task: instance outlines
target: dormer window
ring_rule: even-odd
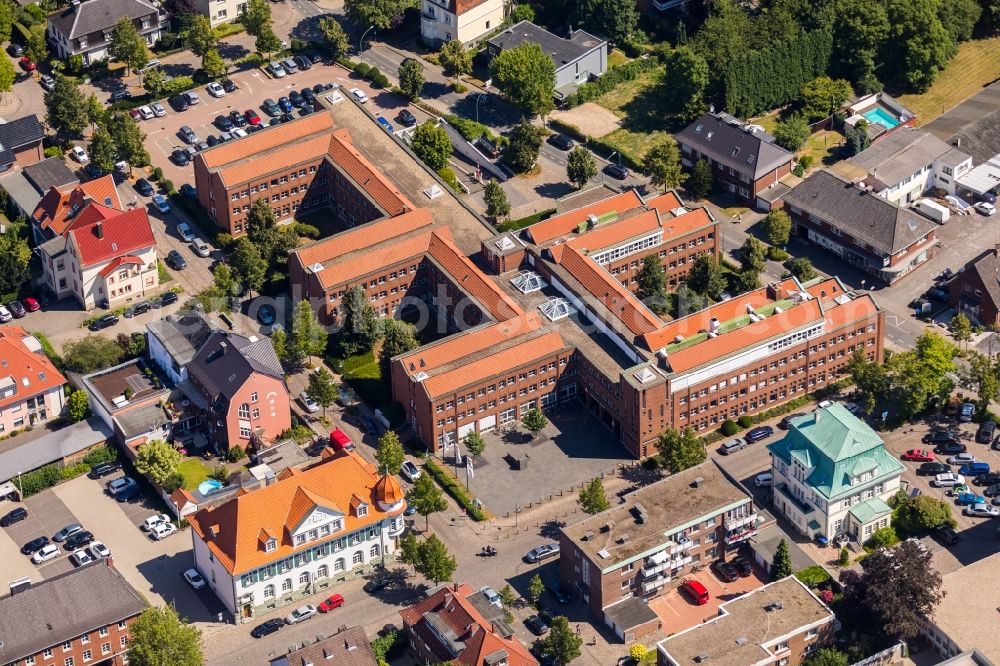
[[[275,538],[270,538],[265,541],[265,552],[271,552],[275,551],[277,546]]]
[[[357,507],[357,517],[367,517],[367,505],[362,504]]]

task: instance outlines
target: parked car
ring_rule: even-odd
[[[759,488],[767,487],[771,486],[773,481],[773,477],[771,472],[763,472],[756,475],[754,479],[755,486]]]
[[[421,475],[420,469],[413,463],[407,460],[402,463],[400,472],[402,476],[412,483],[416,481]]]
[[[931,481],[931,485],[937,487],[953,487],[965,483],[964,477],[954,473],[943,473],[935,476],[935,478]]]
[[[206,91],[213,97],[220,98],[226,95],[226,91],[224,89],[218,82],[212,82],[207,85]]]
[[[223,131],[230,131],[234,126],[232,121],[226,116],[221,114],[216,116],[213,122],[214,125]]]
[[[124,495],[138,491],[138,485],[135,480],[128,477],[123,477],[113,480],[107,484],[107,488],[110,494],[120,499]]]
[[[168,254],[165,260],[168,266],[179,271],[185,269],[187,265],[185,260],[177,250],[171,250]]]
[[[32,555],[31,559],[33,563],[38,564],[49,561],[58,557],[61,555],[61,550],[56,544],[49,544],[44,546]]]
[[[336,609],[344,605],[345,601],[342,595],[338,594],[334,594],[319,604],[317,610],[322,613],[326,613]]]
[[[695,579],[687,579],[680,587],[694,603],[698,605],[705,605],[710,599],[710,594],[701,582]]]
[[[982,201],[977,203],[973,206],[976,211],[985,216],[991,216],[995,214],[996,208],[994,204],[987,202]]]
[[[55,79],[48,75],[42,75],[40,78],[40,84],[43,89],[50,92],[54,89],[56,84]]]
[[[190,158],[186,150],[180,149],[175,149],[171,154],[170,159],[177,165],[182,167],[187,166],[190,162]]]
[[[977,494],[969,492],[964,492],[956,495],[955,500],[955,504],[960,506],[969,505],[986,502],[985,498]]]
[[[234,139],[247,137],[248,135],[247,131],[240,127],[236,127],[231,130],[231,134]]]
[[[942,455],[957,454],[963,453],[967,451],[966,445],[958,442],[949,442],[938,446],[934,448],[935,453]]]
[[[981,423],[975,436],[975,441],[978,443],[982,443],[987,444],[991,442],[994,436],[996,429],[996,422],[989,420]]]
[[[255,638],[261,638],[277,631],[284,626],[284,622],[278,618],[271,618],[253,628],[250,633],[251,636]]]
[[[206,587],[206,581],[196,569],[191,568],[184,571],[182,575],[187,583],[195,590],[200,590]]]
[[[153,103],[151,107],[155,117],[166,117],[166,111],[162,104],[158,103]]]
[[[961,405],[959,412],[959,420],[962,422],[971,422],[975,412],[975,404],[967,402]]]
[[[211,252],[210,246],[203,240],[199,238],[195,238],[192,242],[190,246],[193,252],[199,257],[206,258],[210,256]]]
[[[10,322],[13,318],[13,316],[8,309],[4,305],[0,304],[0,323],[5,323]]]
[[[192,106],[196,105],[200,102],[200,98],[195,91],[186,91],[183,95],[188,104]]]
[[[974,478],[990,472],[990,467],[988,463],[982,462],[974,462],[963,465],[959,470],[959,473],[967,477]]]
[[[197,237],[188,224],[184,222],[177,224],[176,230],[182,240],[189,243],[194,241]]]
[[[1000,508],[984,503],[975,503],[964,508],[962,513],[966,516],[975,517],[986,517],[988,518],[1000,516]]]
[[[185,197],[192,199],[195,199],[197,196],[197,192],[195,187],[188,183],[183,183],[179,189],[180,194]]]
[[[264,69],[274,78],[283,78],[286,74],[285,70],[280,63],[272,60]]]
[[[154,118],[155,116],[153,109],[149,106],[144,105],[138,109],[140,115],[143,120],[148,120]]]
[[[391,580],[388,576],[380,575],[382,576],[377,576],[367,581],[363,587],[364,592],[371,594],[381,591],[391,584]]]
[[[316,608],[310,604],[306,604],[297,608],[285,618],[285,623],[290,625],[298,623],[314,617],[317,612]]]
[[[247,109],[243,115],[245,121],[251,125],[256,125],[260,124],[261,120],[260,116],[255,111],[251,109]]]
[[[184,125],[180,127],[179,133],[182,139],[189,144],[195,144],[200,141],[197,135],[189,126]]]
[[[948,457],[947,459],[948,464],[953,465],[963,465],[976,462],[975,456],[969,453],[961,453]]]
[[[27,311],[23,305],[17,300],[13,300],[6,305],[7,309],[11,314],[14,319],[22,318],[27,315]]]
[[[1000,473],[996,472],[991,472],[978,476],[973,480],[973,484],[979,486],[988,486],[997,485],[1000,489]]]
[[[417,119],[408,109],[402,109],[396,117],[396,120],[403,126],[408,128],[413,127],[417,124]]]
[[[40,536],[26,543],[21,547],[20,552],[25,555],[29,555],[38,551],[51,542],[47,536]]]
[[[739,573],[731,563],[721,560],[717,560],[713,565],[715,572],[719,578],[725,582],[735,582],[739,577]]]
[[[69,550],[75,550],[83,547],[94,541],[94,536],[90,531],[82,530],[70,535],[65,541],[65,547]]]
[[[739,556],[732,560],[732,564],[738,572],[740,577],[750,577],[753,573],[753,566],[749,559]]]
[[[806,416],[807,414],[803,412],[800,412],[787,415],[780,420],[778,424],[778,428],[784,430],[789,429],[791,425],[791,421],[797,418],[802,416]]]
[[[156,514],[145,519],[139,528],[147,532],[157,525],[170,522],[170,517],[165,514]]]
[[[225,92],[230,93],[235,91],[238,89],[238,85],[235,82],[228,78],[221,80],[221,84]]]
[[[537,615],[530,615],[524,622],[526,627],[536,636],[543,636],[550,630],[549,626]]]
[[[270,117],[274,117],[280,115],[280,108],[272,99],[268,98],[261,104],[261,108],[264,112],[264,113]]]
[[[74,146],[71,150],[71,154],[74,159],[81,164],[85,164],[89,162],[89,158],[85,150],[80,146]]]
[[[301,108],[305,106],[306,102],[305,98],[303,97],[301,93],[295,90],[290,91],[288,96],[290,101],[295,108]]]
[[[952,528],[946,525],[940,525],[932,529],[932,535],[946,545],[955,545],[960,539],[958,533]]]
[[[22,68],[27,72],[34,72],[37,68],[37,64],[32,61],[27,55],[21,57],[19,62]]]
[[[78,550],[73,550],[70,556],[70,561],[77,567],[94,562],[95,560],[90,554],[90,553],[83,549],[76,549]],[[69,546],[67,546],[67,550],[69,550]]]
[[[376,119],[377,123],[388,133],[391,134],[395,131],[393,126],[387,119],[382,116],[377,116]]]
[[[274,307],[270,305],[263,305],[258,308],[256,316],[258,322],[264,326],[270,326],[274,324],[276,320],[276,311]]]
[[[36,298],[30,296],[23,299],[22,302],[29,313],[37,311],[42,308],[39,302]]]
[[[112,474],[120,470],[122,465],[118,462],[106,462],[93,465],[88,473],[88,477],[96,480]]]
[[[554,133],[548,139],[548,143],[560,150],[565,151],[571,150],[575,145],[574,141],[565,135],[557,133]]]
[[[291,58],[285,58],[280,61],[280,64],[287,74],[291,75],[298,72],[299,68],[296,62]]]
[[[534,548],[526,553],[524,559],[529,563],[537,563],[554,557],[558,557],[560,553],[560,545],[557,541],[551,543],[543,544]]]
[[[53,535],[52,540],[56,542],[61,542],[66,540],[75,533],[83,531],[83,527],[78,523],[71,523],[58,531]]]
[[[177,302],[179,297],[176,293],[172,291],[168,291],[160,297],[160,306],[162,307],[167,305],[172,304]]]
[[[134,187],[139,194],[143,196],[150,196],[154,193],[154,189],[152,185],[148,180],[144,178],[139,178],[136,182]]]
[[[0,526],[4,527],[8,527],[27,518],[28,514],[27,510],[22,507],[17,507],[0,518]]]
[[[177,532],[177,527],[172,523],[166,522],[168,523],[161,523],[156,525],[149,530],[149,533],[154,540],[161,540]]]
[[[746,433],[746,441],[750,444],[752,444],[767,438],[773,435],[775,430],[770,426],[757,426]]]
[[[190,105],[186,99],[183,95],[174,95],[167,100],[170,105],[175,111],[182,112],[187,110]]]
[[[112,103],[129,99],[132,97],[131,93],[127,90],[122,89],[114,91],[110,96],[109,101]]]
[[[499,595],[493,587],[485,586],[480,589],[481,595],[490,603],[499,607],[502,603]]]
[[[558,581],[555,581],[548,586],[548,590],[553,597],[560,604],[569,604],[573,599],[564,591],[560,587]]]
[[[169,203],[167,199],[164,195],[160,194],[155,194],[153,197],[153,202],[161,213],[170,213],[170,207]]]
[[[629,176],[629,170],[624,166],[616,164],[609,164],[604,167],[604,172],[615,179],[624,180]]]
[[[950,469],[946,464],[939,462],[929,462],[921,465],[917,468],[916,472],[918,476],[935,476],[939,474],[947,473]]]
[[[719,448],[719,452],[723,455],[729,455],[745,448],[748,446],[747,440],[743,438],[738,437],[725,443]]]
[[[363,104],[367,103],[368,99],[367,95],[361,90],[357,88],[352,88],[349,92],[355,99],[358,103]]]
[[[902,459],[907,461],[928,462],[932,462],[936,460],[932,453],[926,450],[918,449],[910,449],[901,456]]]
[[[281,96],[278,101],[278,105],[282,112],[286,113],[290,113],[294,108],[289,97],[287,96]]]
[[[298,397],[300,402],[307,412],[312,413],[318,412],[320,408],[319,404],[314,400],[303,390]]]

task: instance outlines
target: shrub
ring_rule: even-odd
[[[230,448],[226,453],[226,457],[227,461],[233,463],[237,462],[243,458],[246,454],[244,449],[241,446],[237,445]]]
[[[595,81],[586,83],[580,86],[576,92],[568,96],[565,101],[567,108],[572,108],[579,105],[597,98],[616,88],[619,84],[637,78],[643,71],[657,67],[660,63],[654,58],[644,58],[630,61],[616,67],[611,68]]]
[[[310,47],[309,42],[300,39],[293,38],[290,43],[290,50],[295,53],[299,53],[308,50]]]
[[[814,565],[801,570],[795,574],[795,577],[804,584],[811,588],[815,588],[831,579],[830,575],[821,565]]]
[[[165,479],[161,485],[162,489],[169,494],[175,491],[183,485],[184,479],[183,475],[178,472],[174,472]]]
[[[82,460],[89,467],[102,463],[116,461],[118,458],[118,450],[112,445],[105,445],[86,454]]]
[[[153,169],[150,179],[153,181],[159,181],[163,176],[163,169],[158,166]]]
[[[195,87],[195,82],[193,78],[189,76],[178,76],[166,82],[162,89],[162,97],[169,97],[188,90]]]
[[[741,415],[737,420],[737,422],[741,428],[745,429],[751,427],[753,422],[749,415]]]
[[[451,85],[453,91],[460,94],[467,92],[468,89],[466,85],[465,85],[459,81],[453,81]]]
[[[772,246],[770,246],[767,251],[767,255],[768,259],[775,261],[784,261],[788,259],[790,255],[783,249]]]
[[[234,62],[237,66],[258,67],[264,63],[263,57],[259,54],[254,52],[247,55]]]
[[[457,178],[453,170],[447,166],[437,171],[437,173],[448,186],[452,188],[452,190],[458,193],[462,193],[463,191],[460,186]]]
[[[369,70],[366,76],[369,80],[374,82],[378,77],[382,76],[381,72],[378,68],[373,66]]]
[[[160,184],[168,196],[177,193],[171,180],[165,178]]]
[[[801,163],[797,163],[792,170],[792,174],[798,177],[802,177],[805,173],[805,169]]]
[[[58,146],[49,146],[44,148],[43,153],[45,158],[56,157],[61,157],[63,153],[63,149]]]
[[[467,492],[455,478],[449,475],[433,460],[428,458],[424,465],[428,472],[448,494],[452,496],[461,507],[466,510],[467,514],[475,520],[479,522],[487,520],[486,514],[474,504],[472,499]]]
[[[371,68],[368,64],[361,62],[355,64],[353,68],[355,73],[364,78],[366,78],[370,72]]]
[[[842,567],[846,567],[850,565],[851,559],[850,552],[848,548],[845,546],[841,549],[838,560],[838,565]]]
[[[315,226],[301,222],[297,222],[294,227],[295,233],[300,236],[312,239],[319,239],[321,231]]]
[[[722,424],[720,429],[723,435],[728,436],[732,436],[740,431],[740,426],[735,422],[727,418]]]
[[[824,589],[819,591],[819,596],[821,600],[826,604],[830,604],[834,599],[834,592],[829,589]]]
[[[878,529],[872,534],[871,538],[866,541],[864,545],[865,549],[873,551],[882,547],[890,547],[898,543],[899,539],[894,528],[890,526]]]

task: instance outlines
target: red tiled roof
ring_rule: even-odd
[[[276,483],[243,493],[218,506],[200,510],[189,519],[192,529],[231,574],[241,574],[268,563],[279,561],[298,551],[314,548],[317,542],[308,542],[298,548],[294,547],[288,527],[300,521],[316,506],[334,507],[344,514],[343,530],[331,537],[342,536],[401,512],[384,512],[379,508],[375,491],[379,479],[374,467],[355,452],[343,451],[304,471],[283,472]],[[367,516],[359,517],[350,510],[353,497],[360,497],[368,503]],[[277,548],[268,554],[259,540],[261,533],[270,533],[276,537]]]
[[[76,186],[71,189],[63,191],[53,187],[48,191],[39,203],[32,215],[43,230],[51,230],[54,235],[63,235],[69,227],[74,215],[87,204],[87,198],[98,204],[120,211],[122,205],[111,174]]]
[[[878,313],[878,307],[870,295],[866,294],[846,303],[826,308],[827,329],[833,330],[844,326],[852,322],[864,320]]]
[[[414,605],[399,611],[404,623],[420,636],[424,644],[438,659],[463,666],[483,666],[486,657],[504,649],[508,656],[507,666],[537,666],[538,662],[522,644],[514,637],[507,639],[492,631],[492,625],[467,598],[476,593],[469,585],[455,583],[443,587]],[[442,645],[436,633],[426,626],[424,618],[427,613],[434,613],[439,621],[446,623],[464,647],[458,657],[453,657],[446,647]]]
[[[646,205],[656,209],[662,216],[668,215],[673,210],[684,205],[674,191],[669,191],[646,201]]]
[[[561,254],[561,265],[583,285],[584,289],[603,303],[611,312],[635,337],[647,334],[660,328],[664,323],[657,317],[611,274],[577,249],[568,246]]]
[[[329,146],[329,154],[335,164],[341,168],[371,196],[379,206],[393,217],[415,207],[402,192],[354,148],[349,133],[345,128],[333,132]]]
[[[513,369],[553,355],[567,348],[559,332],[554,331],[525,339],[517,344],[428,378],[420,382],[431,399],[450,393],[462,387],[486,377],[496,376]]]
[[[64,234],[70,230],[83,228],[99,221],[107,220],[120,214],[122,211],[99,204],[95,203],[90,203],[77,215],[71,219],[64,232]]]
[[[613,246],[640,235],[648,234],[662,227],[655,209],[647,209],[623,219],[600,225],[594,229],[567,240],[566,245],[593,253],[599,250]]]
[[[428,251],[430,255],[452,279],[457,287],[477,300],[482,307],[496,320],[501,321],[523,314],[521,308],[493,281],[487,278],[483,274],[459,249],[452,241],[451,234],[441,233],[446,227],[432,233]]]
[[[292,252],[290,256],[296,259],[302,266],[307,268],[317,263],[323,264],[354,251],[363,249],[433,224],[429,209],[418,208],[393,218],[386,218],[352,228]]]
[[[830,278],[812,285],[805,290],[816,298],[826,302],[826,301],[843,295],[844,293],[842,286],[836,278]]]
[[[218,175],[226,187],[232,187],[260,177],[267,173],[320,158],[327,153],[330,138],[326,135],[318,135],[289,144],[283,144],[265,155],[259,155],[257,159],[243,159],[218,167]],[[245,139],[234,142],[226,142],[223,146],[233,143],[239,143]],[[254,136],[268,132],[256,132]]]
[[[0,408],[5,408],[10,405],[22,402],[28,398],[65,384],[66,380],[42,351],[33,352],[25,344],[24,339],[31,336],[20,326],[0,326],[0,357],[4,362],[4,367],[0,368],[0,381],[8,377],[13,383],[15,391],[13,395],[0,400]]]
[[[420,372],[428,372],[436,368],[501,344],[518,336],[537,330],[541,325],[538,313],[533,311],[511,319],[454,335],[437,342],[421,347],[401,357],[400,361],[409,375],[414,375]]]
[[[362,276],[381,271],[385,267],[411,259],[422,257],[426,254],[431,241],[432,232],[429,231],[394,243],[384,245],[348,258],[341,262],[331,263],[316,274],[324,289],[334,286],[348,284]],[[446,227],[440,233],[449,233]]]
[[[142,265],[143,261],[139,258],[134,256],[125,256],[114,259],[105,266],[99,273],[102,277],[106,277],[121,265]]]
[[[607,198],[590,205],[563,213],[552,217],[528,227],[527,231],[532,241],[536,244],[543,244],[560,236],[574,232],[578,225],[588,219],[591,214],[599,216],[612,212],[622,213],[642,205],[642,200],[633,189]]]
[[[69,237],[74,240],[78,248],[82,266],[91,266],[142,249],[154,246],[155,240],[145,208],[136,208],[106,220],[69,231]]]
[[[257,132],[237,141],[227,142],[204,151],[198,155],[209,169],[256,156],[262,152],[291,144],[313,134],[332,131],[335,125],[331,113],[319,112],[291,122],[282,124],[265,132]]]

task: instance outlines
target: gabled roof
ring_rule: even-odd
[[[434,223],[429,210],[425,208],[419,208],[392,218],[384,218],[370,223],[357,226],[304,247],[293,250],[289,256],[306,269],[317,264],[323,265],[339,257],[398,237],[408,232],[430,226]]]
[[[127,212],[104,219],[98,219],[89,224],[79,226],[74,222],[68,233],[70,238],[76,243],[82,265],[86,267],[96,265],[127,254],[155,246],[155,241],[146,210],[142,208],[135,208]],[[103,212],[94,210],[93,217],[103,217]]]
[[[377,666],[377,662],[363,626],[357,626],[349,628],[342,628],[335,634],[323,639],[318,639],[314,642],[270,660],[270,666],[304,666],[310,664],[321,664],[328,663],[332,666]]]
[[[642,206],[642,199],[633,189],[617,195],[608,197],[589,205],[554,216],[530,226],[525,231],[529,240],[536,244],[543,244],[567,234],[573,233],[581,223],[586,222],[590,215],[600,217],[615,212],[620,214],[628,210]]]
[[[888,453],[880,436],[865,423],[852,414],[839,402],[825,408],[816,410],[813,415],[792,420],[788,434],[783,439],[767,446],[771,453],[789,465],[793,459],[812,464],[806,468],[808,485],[828,499],[834,499],[843,494],[853,492],[852,478],[863,473],[874,472],[875,479],[900,475],[904,469],[901,463]],[[800,455],[807,450],[807,458]]]
[[[53,235],[63,235],[74,222],[74,218],[91,202],[120,212],[123,208],[111,174],[77,185],[72,190],[62,190],[53,185],[46,193],[32,215],[41,228]]]
[[[111,560],[103,560],[33,583],[31,587],[17,594],[0,599],[0,660],[4,663],[16,663],[43,650],[78,638],[84,634],[139,615],[148,605],[140,595],[111,564]]]
[[[606,43],[606,42],[582,30],[575,30],[568,39],[556,35],[528,21],[522,21],[487,40],[490,47],[496,49],[506,49],[515,48],[525,43],[535,43],[540,45],[543,51],[551,57],[557,71],[573,63],[588,53]]]
[[[848,160],[852,164],[861,167],[881,184],[880,189],[894,186],[955,150],[950,145],[923,129],[908,127],[902,127],[897,129]],[[962,161],[969,159],[968,155],[955,151],[963,156]],[[949,158],[955,159],[954,152]]]
[[[214,329],[202,313],[195,310],[184,310],[147,323],[146,328],[147,332],[157,338],[172,359],[182,366],[186,366],[209,337]]]
[[[88,0],[75,7],[71,6],[48,17],[48,23],[69,39],[74,39],[113,28],[120,18],[127,17],[134,20],[153,14],[157,14],[157,8],[143,0]]]
[[[936,226],[932,221],[911,210],[900,207],[870,192],[865,191],[827,170],[821,170],[811,175],[794,188],[783,198],[786,203],[813,214],[835,227],[866,243],[877,251],[889,255],[904,250],[917,241],[927,236]]]
[[[964,272],[967,276],[970,272],[976,275],[982,283],[994,308],[1000,309],[1000,261],[997,250],[991,249],[984,252],[966,264]]]
[[[523,314],[521,308],[492,280],[486,277],[454,243],[450,234],[441,233],[446,227],[431,234],[428,250],[429,255],[444,271],[458,288],[476,300],[494,320],[501,321]]]
[[[31,114],[0,125],[0,164],[9,165],[13,163],[15,150],[24,146],[42,141],[44,135],[44,131],[36,116]]]
[[[107,264],[98,274],[102,277],[108,277],[116,269],[124,265],[137,265],[141,266],[143,262],[139,257],[133,256],[124,256],[122,257],[117,257]]]
[[[23,401],[27,398],[66,384],[66,380],[43,352],[39,341],[19,326],[7,325],[0,327],[0,384],[12,385],[15,394],[0,400],[0,409]]]
[[[344,512],[342,531],[331,534],[330,539],[338,538],[368,525],[374,525],[391,515],[396,515],[403,510],[402,504],[396,512],[382,512],[373,493],[378,480],[375,468],[355,452],[342,451],[305,470],[286,469],[275,483],[244,492],[220,505],[199,511],[190,518],[192,529],[231,574],[241,574],[271,562],[282,560],[298,550],[308,550],[317,546],[317,541],[308,542],[296,549],[286,528],[292,515],[304,515],[312,504],[348,508],[356,495],[368,502],[367,516],[359,517],[353,512]],[[263,534],[273,535],[277,543],[275,551],[266,552],[259,538]]]
[[[752,174],[754,181],[783,165],[791,162],[795,155],[772,142],[773,138],[763,132],[748,130],[734,118],[725,114],[715,114],[707,113],[676,134],[678,142],[693,147],[700,153],[739,172]]]
[[[506,651],[508,666],[537,666],[538,662],[522,644],[514,637],[506,639],[493,631],[489,622],[467,597],[478,593],[465,583],[442,586],[414,605],[399,611],[404,623],[418,635],[431,653],[440,661],[466,666],[483,666],[488,663],[487,657]]]
[[[229,332],[214,330],[188,365],[189,376],[195,378],[200,386],[204,388],[208,402],[212,403],[221,397],[227,402],[255,373],[276,378],[283,381],[283,371],[269,339],[253,339]]]

